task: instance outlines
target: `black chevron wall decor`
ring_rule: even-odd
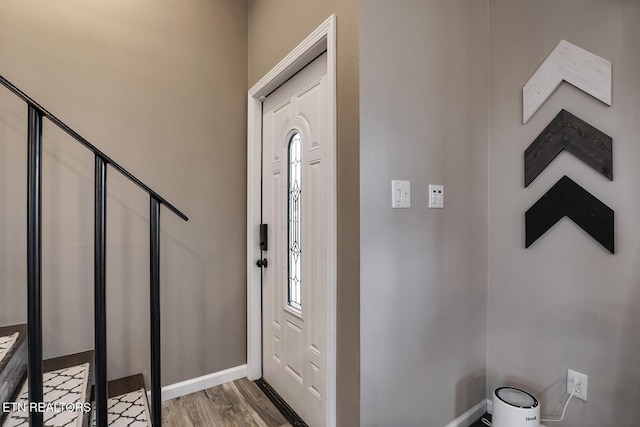
[[[526,150],[524,155],[525,173],[525,188],[564,150],[568,151],[610,180],[613,180],[612,151],[612,138],[594,127],[563,109]]]
[[[567,216],[613,254],[614,250],[614,211],[565,175],[525,213],[526,243],[527,248],[561,219]]]

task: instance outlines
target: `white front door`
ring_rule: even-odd
[[[331,254],[328,240],[329,226],[328,198],[330,194],[328,178],[327,146],[327,53],[319,57],[268,96],[263,104],[263,150],[262,219],[269,226],[268,249],[262,253],[268,261],[268,267],[263,269],[263,317],[262,322],[263,352],[263,377],[298,414],[311,427],[327,426],[327,348],[330,337],[327,328],[327,304],[329,288],[329,261]]]

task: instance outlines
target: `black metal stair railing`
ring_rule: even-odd
[[[43,117],[47,119],[95,154],[95,194],[94,275],[94,327],[96,362],[95,386],[96,418],[97,427],[108,426],[107,411],[107,334],[106,303],[106,261],[107,165],[119,172],[150,195],[150,301],[151,393],[151,420],[154,427],[162,426],[161,415],[160,300],[160,209],[163,205],[186,222],[189,218],[137,178],[0,75],[0,84],[23,100],[28,106],[27,141],[28,149],[27,242],[28,344],[28,390],[30,403],[43,403],[43,376],[41,251],[42,231],[41,225],[42,197],[42,129]],[[31,411],[30,416],[30,427],[44,427],[43,412]]]

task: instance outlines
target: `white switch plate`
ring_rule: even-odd
[[[440,208],[438,209],[444,208],[444,187],[441,185],[429,185],[429,208]]]
[[[579,390],[574,393],[574,397],[587,401],[588,377],[587,375],[574,371],[569,369],[567,375],[567,394],[570,394],[572,390],[572,386],[574,385],[574,379],[581,382]]]
[[[411,208],[410,185],[410,181],[392,180],[392,208]]]

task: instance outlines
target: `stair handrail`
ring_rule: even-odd
[[[66,133],[99,157],[105,160],[105,162],[118,171],[150,195],[154,197],[184,221],[188,221],[188,217],[169,202],[120,165],[76,132],[65,123],[47,110],[34,100],[1,75],[0,76],[0,84],[40,112],[44,116]]]
[[[107,345],[106,322],[106,203],[107,165],[112,167],[150,195],[150,281],[151,413],[152,426],[158,427],[162,425],[161,413],[160,310],[160,208],[162,204],[184,221],[188,221],[188,217],[156,192],[27,95],[0,74],[0,84],[25,102],[28,106],[27,133],[28,152],[27,227],[27,239],[28,363],[27,367],[29,402],[43,403],[42,298],[41,278],[42,250],[41,202],[42,192],[42,118],[46,118],[82,145],[95,154],[94,256],[94,322],[96,365],[95,395],[96,405],[96,427],[107,427]],[[29,413],[30,427],[44,427],[43,413],[34,411]]]

